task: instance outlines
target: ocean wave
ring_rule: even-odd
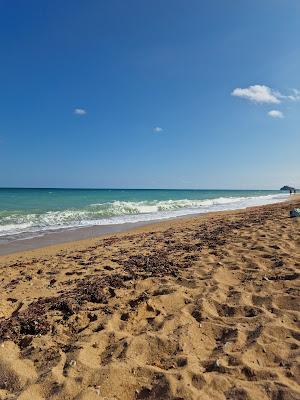
[[[158,213],[156,212],[172,211],[182,209],[197,209],[206,206],[211,206],[225,204],[235,203],[245,199],[247,199],[242,197],[221,197],[216,199],[194,200],[184,199],[180,200],[150,201],[141,201],[137,202],[123,201],[117,201],[105,203],[90,204],[88,212],[105,216],[106,217],[121,215],[140,214]]]
[[[0,236],[16,235],[24,233],[35,233],[55,230],[97,225],[107,225],[139,222],[171,218],[191,214],[234,209],[243,208],[256,205],[267,204],[278,201],[282,201],[286,198],[285,194],[270,195],[251,197],[222,197],[210,199],[201,199],[162,200],[140,201],[121,201],[117,200],[111,202],[91,204],[84,208],[80,209],[70,209],[55,211],[25,213],[20,211],[12,212],[4,211],[0,212]]]

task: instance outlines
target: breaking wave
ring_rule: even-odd
[[[187,199],[175,200],[127,201],[116,201],[93,204],[80,209],[70,209],[44,212],[0,211],[0,237],[4,237],[18,235],[26,233],[31,237],[39,235],[49,231],[96,225],[107,225],[139,222],[146,221],[158,220],[199,213],[206,213],[211,211],[232,210],[252,206],[272,203],[285,200],[286,194],[272,194],[272,195],[249,197],[221,197],[212,199],[192,200]]]

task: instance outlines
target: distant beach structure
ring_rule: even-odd
[[[284,186],[279,190],[284,191],[290,191],[294,192],[296,189],[293,187],[286,185]]]
[[[284,186],[279,190],[284,191],[289,191],[290,195],[292,194],[296,194],[297,191],[296,188],[286,185]]]

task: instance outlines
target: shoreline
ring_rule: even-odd
[[[289,209],[300,206],[299,196],[285,202],[234,211],[221,212],[162,222],[111,235],[41,248],[0,257],[0,383],[0,399],[12,398],[45,400],[75,398],[79,400],[109,399],[116,400],[203,400],[221,399],[240,400],[298,399],[300,395],[300,380],[298,361],[300,330],[300,218],[289,218]]]
[[[0,243],[0,257],[12,254],[24,252],[62,244],[61,245],[85,240],[94,239],[120,233],[130,232],[143,227],[166,223],[170,221],[193,218],[198,217],[202,217],[213,214],[237,212],[255,207],[261,207],[288,202],[294,199],[300,198],[298,194],[290,200],[290,198],[277,202],[262,205],[258,205],[242,208],[223,210],[219,211],[199,212],[178,216],[173,216],[163,219],[155,219],[147,221],[142,221],[118,224],[104,225],[96,225],[66,229],[51,232],[47,232],[43,235],[31,238],[17,239],[4,243]]]

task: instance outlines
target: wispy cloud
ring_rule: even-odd
[[[74,110],[74,114],[77,115],[78,115],[82,116],[87,114],[87,111],[85,109],[81,108],[75,108]]]
[[[292,89],[292,94],[287,96],[283,96],[283,98],[286,98],[293,101],[299,101],[300,99],[300,91],[297,89]]]
[[[273,118],[282,118],[280,119],[284,118],[284,114],[281,111],[277,110],[272,110],[268,112],[268,115]]]
[[[153,132],[158,133],[159,133],[163,132],[163,128],[162,128],[158,126],[157,126],[153,128]]]
[[[243,98],[252,102],[263,104],[263,103],[268,104],[279,104],[286,100],[296,101],[300,100],[300,91],[296,89],[291,89],[291,94],[284,94],[265,85],[261,85],[257,84],[258,85],[253,85],[246,88],[235,88],[231,93],[232,96]]]

